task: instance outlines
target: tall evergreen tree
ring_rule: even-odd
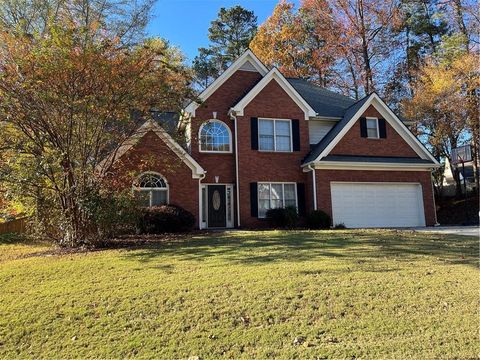
[[[239,56],[247,49],[257,30],[257,18],[253,12],[238,5],[227,9],[222,7],[219,11],[217,19],[213,20],[208,30],[211,43],[208,48],[200,48],[198,57],[197,55],[193,62],[193,68],[195,72],[197,83],[200,87],[205,88],[224,70]]]

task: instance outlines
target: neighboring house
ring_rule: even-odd
[[[444,175],[442,185],[442,196],[454,196],[456,191],[455,184],[454,171],[458,171],[461,184],[462,188],[462,194],[464,191],[464,182],[463,180],[465,176],[465,184],[468,192],[472,192],[476,190],[475,174],[474,167],[474,162],[472,161],[464,163],[464,169],[461,164],[458,164],[457,169],[454,165],[453,167],[447,158],[445,161]]]
[[[349,227],[397,227],[435,225],[436,218],[430,170],[440,165],[404,124],[375,93],[357,101],[316,86],[300,79],[286,79],[276,68],[268,69],[248,50],[200,95],[201,104],[191,103],[184,109],[183,122],[187,121],[187,144],[183,148],[155,121],[149,119],[117,153],[111,173],[127,182],[146,206],[170,203],[181,206],[194,214],[199,228],[259,227],[265,224],[264,218],[269,208],[294,205],[302,216],[315,209],[320,209],[331,215],[333,225],[342,223]]]

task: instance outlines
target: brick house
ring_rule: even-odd
[[[332,218],[332,225],[342,223],[349,227],[397,227],[435,225],[436,219],[431,177],[431,170],[440,164],[409,130],[401,119],[374,93],[358,101],[316,86],[304,80],[285,78],[276,68],[267,69],[251,51],[247,51],[199,95],[201,103],[192,102],[184,110],[181,121],[187,125],[186,143],[182,146],[156,121],[149,119],[115,155],[112,172],[123,176],[129,174],[134,191],[145,206],[169,203],[181,206],[196,215],[198,228],[262,227],[267,209],[275,207],[296,206],[301,216],[315,209],[326,211]]]

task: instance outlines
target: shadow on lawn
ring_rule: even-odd
[[[154,244],[126,251],[125,258],[142,262],[156,261],[166,259],[203,261],[212,257],[216,257],[223,261],[255,265],[273,262],[297,262],[311,260],[323,257],[333,257],[353,262],[366,262],[376,258],[390,258],[399,261],[410,261],[419,256],[428,256],[452,264],[465,264],[477,267],[477,240],[472,237],[461,237],[391,231],[285,231],[265,231],[263,232],[231,232],[194,235],[182,242]]]

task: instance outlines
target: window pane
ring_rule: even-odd
[[[272,184],[271,187],[272,188],[271,195],[271,207],[274,208],[279,208],[283,207],[283,188],[282,184]]]
[[[259,150],[268,150],[273,151],[274,149],[274,138],[275,137],[271,136],[260,135],[259,142]]]
[[[202,187],[202,221],[205,222],[207,221],[207,201],[206,188],[204,187]]]
[[[376,128],[376,119],[367,119],[367,128]]]
[[[279,151],[289,151],[291,150],[290,146],[291,144],[290,137],[288,136],[278,136],[277,134],[276,141],[276,150]]]
[[[206,151],[230,151],[230,135],[228,130],[227,125],[217,121],[212,121],[203,125],[201,130],[200,137],[200,144],[201,150]]]
[[[270,188],[269,184],[265,184],[259,183],[258,186],[258,198],[261,199],[270,199]]]
[[[276,127],[276,134],[279,135],[290,136],[290,121],[281,121],[277,120],[275,123]]]
[[[232,202],[232,192],[230,187],[227,187],[226,203],[227,209],[227,221],[231,222],[232,220],[232,208],[231,210]]]
[[[370,138],[377,138],[378,136],[377,127],[377,123],[376,119],[367,119],[367,136]]]
[[[376,138],[378,137],[377,130],[375,129],[367,129],[367,136],[370,138]]]
[[[284,186],[285,196],[285,200],[295,200],[296,196],[295,195],[295,184],[285,184]]]
[[[290,125],[290,121],[283,121],[277,120],[275,123],[276,129],[275,127],[276,133],[276,150],[279,151],[290,151],[291,149],[290,143],[291,143]]]
[[[270,120],[259,120],[259,150],[266,150],[273,151],[274,149],[274,122]]]
[[[270,210],[270,201],[268,200],[259,200],[258,215],[261,218],[266,216],[266,213],[269,208]]]
[[[136,201],[139,206],[144,207],[149,207],[150,205],[150,191],[145,191],[139,190],[134,192]]]
[[[259,183],[258,186],[258,216],[261,218],[266,216],[266,213],[269,208],[270,210],[270,184],[263,184]]]
[[[152,191],[152,206],[158,206],[167,204],[167,192],[162,190],[155,190],[157,191]]]
[[[273,120],[259,120],[259,134],[262,135],[269,135],[273,136],[274,134],[274,124]]]

